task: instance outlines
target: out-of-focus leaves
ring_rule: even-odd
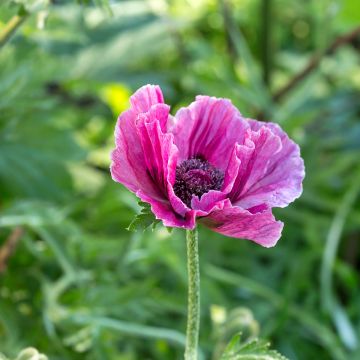
[[[19,145],[13,146],[10,144],[1,143],[0,148],[2,155],[0,163],[0,184],[5,193],[18,196],[41,197],[39,198],[61,200],[67,195],[66,193],[71,187],[71,179],[63,165],[46,154]]]
[[[341,22],[340,22],[342,30],[347,29],[359,25],[360,11],[358,4],[354,1],[350,0],[344,0],[339,4],[339,8],[337,16]]]
[[[34,77],[35,64],[22,63],[17,70],[12,71],[14,67],[13,61],[15,53],[10,50],[0,54],[0,58],[4,63],[4,67],[0,71],[2,78],[0,89],[1,98],[0,103],[1,114],[0,119],[0,184],[4,196],[39,198],[48,200],[52,199],[63,201],[69,196],[72,188],[72,180],[67,169],[67,163],[71,161],[78,161],[84,158],[85,152],[76,142],[73,135],[68,129],[60,127],[54,120],[59,114],[51,108],[55,103],[48,100],[43,102],[44,89],[39,89],[39,79],[33,84],[38,88],[34,92],[31,85]]]
[[[77,323],[84,324],[88,324],[99,327],[117,331],[129,335],[137,336],[147,338],[161,338],[176,344],[177,345],[183,347],[185,346],[185,336],[182,334],[170,329],[164,329],[153,327],[149,327],[141,325],[131,323],[127,322],[123,322],[118,320],[106,318],[99,318],[88,316],[83,316],[75,314],[73,315],[71,320]]]
[[[38,201],[23,201],[19,202],[15,202],[5,210],[1,212],[0,221],[0,227],[5,227],[28,226],[35,228],[40,226],[53,225],[58,225],[62,223],[66,216],[65,212],[55,208],[52,204]]]

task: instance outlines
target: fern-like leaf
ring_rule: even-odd
[[[288,360],[288,359],[274,350],[269,349],[270,344],[262,339],[252,339],[245,342],[241,342],[241,334],[235,335],[227,346],[220,360]]]

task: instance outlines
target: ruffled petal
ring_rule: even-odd
[[[145,161],[142,147],[140,142],[136,125],[137,114],[131,109],[121,114],[118,120],[115,130],[115,137],[116,147],[111,156],[112,163],[111,164],[110,169],[113,180],[121,183],[135,193],[141,189],[152,197],[162,199],[161,195],[146,171],[146,169],[143,165]]]
[[[141,165],[146,168],[148,174],[158,188],[166,195],[167,184],[169,173],[168,165],[170,156],[176,161],[177,148],[173,143],[173,135],[165,133],[165,134],[161,131],[160,122],[164,117],[166,119],[168,115],[169,107],[163,104],[154,105],[148,112],[140,114],[139,115],[136,121],[136,125],[138,132],[139,140],[143,150],[144,157],[144,161]],[[174,171],[171,175],[174,180],[175,175],[175,168]]]
[[[120,115],[115,130],[115,137],[116,147],[111,156],[112,162],[110,169],[114,180],[123,184],[136,194],[141,200],[149,203],[156,217],[163,220],[165,226],[174,226],[192,229],[195,225],[196,212],[181,211],[181,203],[178,207],[180,215],[175,212],[168,194],[173,192],[171,184],[175,181],[175,173],[177,161],[177,149],[173,142],[173,135],[162,132],[166,125],[169,115],[169,106],[162,103],[163,98],[159,87],[147,85],[137,91],[131,98],[131,108]]]
[[[224,183],[222,189],[223,192],[227,194],[231,192],[236,181],[239,171],[241,165],[241,161],[238,156],[238,150],[239,146],[236,142],[234,145],[232,153],[229,159],[228,165],[225,171],[224,178]]]
[[[248,120],[251,127],[245,139],[244,144],[237,146],[237,155],[241,162],[238,175],[230,195],[233,204],[246,209],[262,205],[269,207],[284,207],[294,200],[299,197],[302,191],[302,181],[304,177],[304,166],[303,161],[300,155],[299,147],[282,131],[280,127],[274,124],[264,123],[253,120]]]
[[[282,222],[276,220],[270,211],[259,212],[254,214],[246,210],[236,207],[228,206],[221,210],[216,210],[206,217],[202,218],[201,222],[214,231],[230,237],[241,238],[251,240],[265,247],[271,247],[275,245],[281,236],[283,226]]]
[[[163,103],[163,96],[159,87],[154,85],[146,85],[137,90],[130,98],[131,108],[124,112],[119,116],[115,129],[115,141],[116,147],[111,156],[112,162],[110,168],[112,178],[116,181],[121,183],[130,189],[131,191],[136,192],[141,189],[153,197],[158,198],[162,197],[158,190],[147,173],[147,169],[143,166],[145,159],[142,146],[140,142],[136,124],[139,114],[148,111],[154,105]],[[155,118],[158,114],[156,111],[162,112],[160,119],[160,125],[166,122],[167,118],[164,115],[164,108],[159,107],[153,110]]]
[[[153,105],[161,103],[164,103],[163,93],[158,85],[145,85],[137,90],[130,98],[131,108],[137,113],[147,112],[151,107]]]
[[[157,219],[162,220],[164,226],[171,227],[177,227],[191,230],[195,228],[197,212],[193,210],[188,211],[182,216],[179,215],[174,211],[170,202],[165,200],[156,200],[139,190],[136,194],[141,200],[150,204],[151,205],[151,209]]]
[[[243,119],[240,113],[232,104],[230,100],[204,96],[197,96],[195,101],[188,107],[180,109],[175,116],[174,124],[168,128],[174,135],[174,141],[179,150],[179,158],[181,161],[196,156],[202,156],[214,166],[225,171],[228,165],[233,149],[235,143],[243,141],[248,124]]]
[[[191,203],[192,209],[193,209],[198,211],[198,215],[204,216],[208,214],[213,210],[215,206],[222,206],[223,208],[223,205],[219,205],[226,199],[226,194],[220,191],[212,190],[202,195],[200,199],[196,196],[193,196]],[[228,198],[227,201],[229,202]]]
[[[140,114],[137,121],[137,125],[140,141],[145,155],[144,162],[147,171],[155,185],[161,192],[163,197],[167,200],[168,206],[166,211],[170,211],[174,213],[165,218],[167,212],[164,212],[164,204],[160,207],[154,205],[154,213],[160,219],[167,221],[171,218],[172,224],[179,224],[174,226],[178,226],[192,228],[195,226],[195,214],[191,213],[189,208],[174,194],[173,185],[175,181],[176,170],[178,155],[178,150],[173,141],[173,134],[169,133],[163,133],[160,127],[159,114],[166,119],[167,113],[164,108],[162,113],[157,108],[167,106],[160,104],[154,106],[146,113]]]

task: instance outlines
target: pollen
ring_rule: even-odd
[[[176,169],[176,175],[174,189],[175,194],[189,207],[191,207],[191,202],[193,195],[200,197],[211,190],[221,190],[224,180],[224,173],[220,170],[213,166],[206,160],[199,156],[181,162]]]

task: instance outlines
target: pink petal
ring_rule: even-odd
[[[209,215],[201,220],[204,224],[212,230],[227,236],[251,240],[265,247],[273,247],[279,239],[281,235],[283,224],[282,222],[276,220],[270,211],[261,212],[253,214],[246,210],[236,207],[226,207],[223,209],[214,211]]]
[[[161,132],[166,126],[169,113],[169,107],[162,103],[163,98],[159,87],[147,85],[138,90],[131,98],[131,108],[120,115],[115,130],[115,139],[116,147],[111,156],[112,161],[110,169],[114,180],[124,185],[139,196],[142,200],[150,203],[156,218],[163,220],[165,226],[176,226],[192,229],[195,225],[195,211],[189,212],[187,208],[181,215],[176,214],[169,199],[168,190],[172,191],[171,183],[175,182],[175,173],[177,161],[177,150],[173,142],[173,135]]]
[[[187,211],[184,216],[180,216],[176,213],[174,211],[170,202],[165,200],[161,201],[155,200],[151,197],[144,193],[140,190],[135,194],[143,201],[148,202],[151,206],[152,211],[155,215],[157,219],[162,220],[164,226],[171,227],[177,227],[191,230],[195,228],[196,222],[196,217],[197,213],[193,210]]]
[[[173,134],[169,133],[162,133],[160,126],[160,122],[157,120],[159,116],[159,110],[157,107],[166,105],[157,105],[152,107],[149,112],[140,115],[137,121],[137,125],[140,141],[145,155],[143,166],[146,165],[147,171],[157,188],[161,189],[163,195],[171,205],[173,210],[180,216],[185,218],[190,209],[174,194],[173,186],[175,179],[176,168],[178,161],[178,150],[173,141]],[[162,115],[166,119],[167,113],[163,112]],[[156,107],[155,111],[152,110]]]
[[[200,199],[196,196],[193,196],[191,203],[192,209],[197,210],[200,217],[200,213],[201,211],[201,216],[204,216],[208,214],[213,210],[215,206],[223,206],[224,205],[220,205],[226,197],[226,194],[220,191],[212,190],[202,195]],[[227,201],[230,203],[228,199]]]
[[[112,176],[114,180],[123,184],[132,191],[136,192],[141,189],[147,192],[155,198],[161,198],[162,196],[147,173],[146,169],[143,165],[145,160],[136,125],[137,118],[140,113],[149,111],[152,106],[163,103],[163,97],[159,86],[147,85],[142,87],[133,94],[130,99],[131,108],[120,115],[115,128],[115,141],[116,147],[111,156],[112,163],[110,168]],[[153,111],[153,117],[159,116],[162,124],[167,120],[164,111],[168,114],[169,110],[168,107],[165,109],[158,106]]]
[[[264,204],[269,207],[284,207],[294,200],[299,197],[302,191],[302,181],[304,177],[304,166],[303,161],[300,155],[299,147],[283,132],[279,126],[269,123],[264,123],[253,120],[248,120],[251,127],[243,145],[238,146],[237,155],[241,162],[240,169],[232,191],[230,197],[234,205],[247,209]]]
[[[118,120],[115,130],[115,137],[116,147],[111,156],[112,163],[111,164],[110,169],[113,180],[121,183],[135,193],[141,189],[154,198],[162,198],[162,196],[147,173],[146,169],[143,165],[145,160],[142,147],[139,138],[135,122],[137,114],[131,109],[121,114]]]
[[[233,150],[231,155],[229,159],[228,165],[225,171],[224,182],[223,186],[222,191],[227,194],[230,193],[234,185],[238,175],[241,164],[241,161],[238,156],[238,150],[239,146],[238,144],[234,144]]]
[[[147,112],[153,104],[164,103],[163,93],[158,85],[145,85],[136,91],[130,98],[131,108],[137,113]]]
[[[171,156],[176,164],[177,153],[177,149],[173,142],[173,135],[165,133],[165,134],[161,131],[160,124],[156,116],[158,111],[153,112],[153,110],[139,115],[136,124],[137,129],[144,156],[144,161],[141,165],[146,168],[147,173],[154,183],[156,187],[166,195],[167,193],[167,189],[168,179],[175,179],[175,169],[167,167]],[[163,113],[162,116],[167,117],[167,113]],[[172,173],[168,172],[173,169]]]
[[[179,157],[181,161],[198,155],[202,156],[214,166],[225,171],[229,162],[233,149],[235,143],[243,141],[246,129],[248,125],[242,118],[240,113],[232,104],[230,100],[204,96],[198,96],[195,101],[188,107],[180,109],[175,116],[174,124],[169,129],[174,135],[174,141],[179,150]]]

